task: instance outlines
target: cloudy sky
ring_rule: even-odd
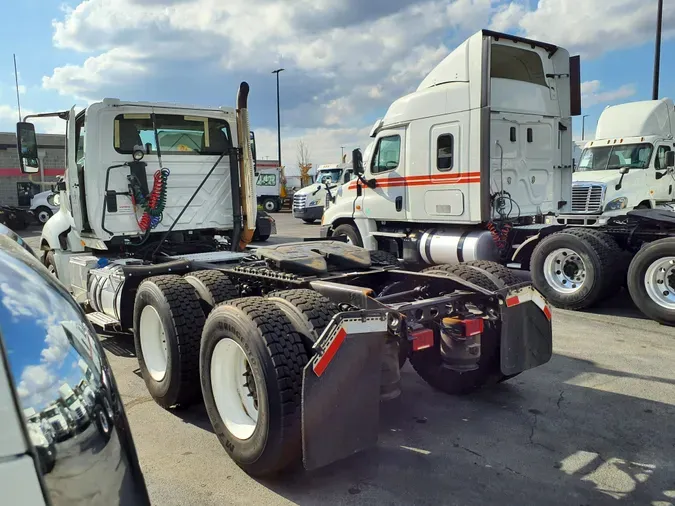
[[[368,129],[394,99],[416,88],[427,72],[465,38],[484,27],[559,44],[582,57],[583,104],[588,132],[592,133],[601,110],[608,104],[651,98],[656,0],[151,0],[23,0],[4,7],[4,18],[0,32],[0,131],[13,130],[17,115],[12,56],[15,51],[19,66],[21,99],[24,112],[63,109],[111,96],[132,100],[163,101],[212,105],[233,105],[239,81],[246,80],[251,84],[250,108],[260,156],[276,158],[276,128],[275,81],[271,71],[279,67],[287,69],[281,75],[283,162],[288,167],[297,165],[297,142],[304,138],[314,163],[339,162],[340,148],[366,147]],[[662,52],[661,96],[675,96],[675,69],[669,64],[675,57],[675,1],[664,1],[664,40]],[[37,126],[44,131],[62,132],[64,126],[54,119]],[[575,136],[580,137],[581,120],[575,121]]]

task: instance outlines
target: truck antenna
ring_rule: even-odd
[[[156,116],[153,108],[151,115],[152,122],[155,142],[158,160],[160,172],[163,168],[162,158],[160,144],[158,134],[158,130],[156,124]]]
[[[20,97],[18,80],[18,76],[16,59],[16,55],[14,53],[13,56],[14,67],[15,77],[15,81],[17,100],[19,122],[23,121],[22,120],[20,101]]]

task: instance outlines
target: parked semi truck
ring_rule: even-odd
[[[531,270],[534,285],[556,306],[573,309],[588,307],[616,292],[622,280],[627,283],[637,305],[649,316],[663,323],[675,323],[675,270],[673,266],[673,214],[656,209],[643,210],[661,203],[655,196],[637,200],[641,183],[654,192],[671,191],[670,182],[656,190],[656,183],[672,179],[672,140],[668,129],[673,103],[665,99],[624,120],[629,123],[621,137],[595,141],[586,149],[583,165],[593,167],[592,154],[607,152],[605,166],[623,156],[623,165],[609,171],[578,172],[580,180],[573,186],[571,115],[580,112],[579,61],[557,46],[484,30],[469,38],[433,69],[416,91],[395,101],[370,132],[373,140],[364,157],[357,150],[352,161],[357,178],[338,189],[328,201],[322,222],[322,237],[344,236],[353,244],[390,252],[409,264],[438,264],[494,259],[507,266]],[[642,214],[615,218],[603,229],[571,228],[568,215],[575,225],[602,224],[602,213],[626,215],[629,205],[639,208]],[[617,116],[613,112],[598,128],[599,135],[615,135]],[[614,186],[597,197],[589,178],[599,187]],[[622,184],[631,185],[635,192],[629,199],[622,191]],[[661,240],[655,247],[646,250],[643,245]]]
[[[353,177],[352,163],[344,164],[328,164],[319,166],[314,183],[299,190],[294,194],[293,203],[293,216],[298,219],[302,219],[306,223],[313,223],[322,218],[327,195],[334,186],[336,188],[350,181]]]
[[[448,393],[464,393],[508,378],[547,362],[552,355],[550,308],[530,283],[519,283],[506,268],[489,262],[436,266],[422,273],[401,270],[395,257],[331,240],[250,249],[256,218],[256,204],[247,110],[248,84],[241,83],[236,108],[199,109],[167,104],[135,103],[109,99],[89,105],[83,112],[52,113],[67,120],[67,170],[60,188],[60,209],[45,225],[41,239],[42,262],[89,312],[88,319],[101,329],[132,330],[139,366],[150,395],[163,407],[186,406],[203,398],[216,435],[233,460],[250,474],[267,475],[288,468],[302,458],[307,468],[316,468],[375,444],[377,438],[380,398],[390,399],[400,392],[399,364],[408,359],[421,377],[431,385]],[[18,124],[19,151],[23,170],[31,172],[37,165],[37,146],[32,123]],[[158,133],[191,130],[200,148],[175,153]]]

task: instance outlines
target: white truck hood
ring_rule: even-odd
[[[314,193],[320,191],[325,186],[322,184],[312,184],[312,185],[302,188],[296,191],[295,195],[307,195],[309,199],[310,198],[312,197]]]
[[[599,183],[603,184],[618,183],[621,176],[618,170],[583,171],[578,171],[573,174],[573,183]]]

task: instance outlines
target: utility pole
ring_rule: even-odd
[[[590,115],[583,115],[582,118],[582,140],[586,139],[585,138],[585,118],[589,116]]]
[[[279,76],[280,72],[284,71],[286,69],[280,68],[271,72],[276,75],[276,82],[277,104],[277,116],[278,138],[278,162],[280,168],[282,166],[281,155],[281,144],[280,121],[280,97]]]
[[[653,84],[653,89],[652,100],[658,100],[659,96],[659,86],[660,64],[661,42],[662,23],[663,5],[663,0],[657,0],[657,22],[656,33],[655,50],[654,61]]]
[[[344,151],[345,147],[343,146],[341,146],[341,163],[344,159]]]

